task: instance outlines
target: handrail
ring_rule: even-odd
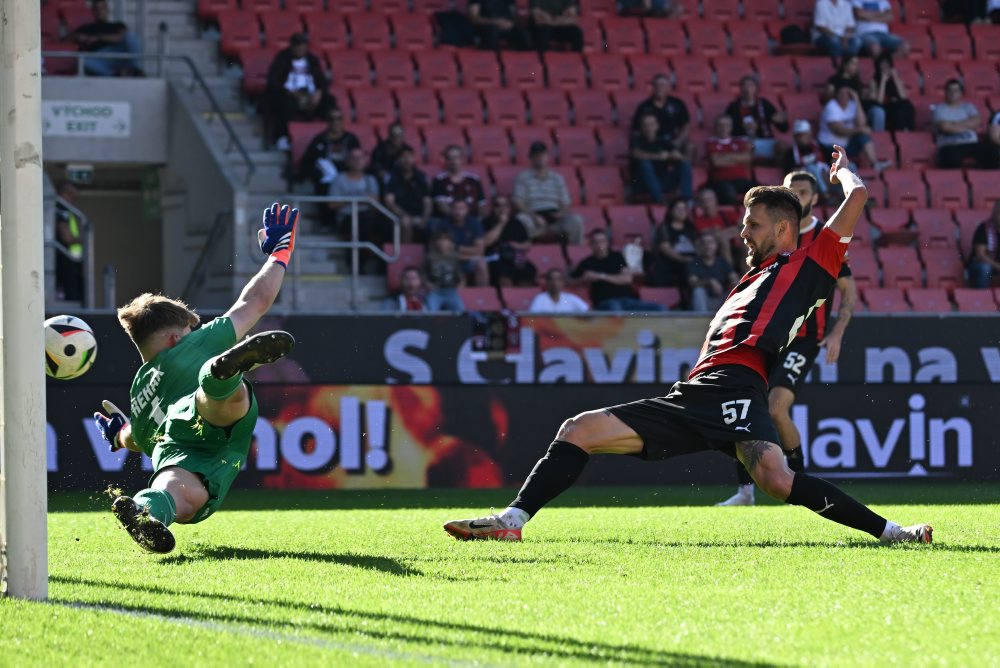
[[[94,261],[93,229],[88,216],[61,196],[55,195],[55,201],[63,206],[79,218],[83,233],[82,244],[84,248],[84,255],[82,259],[84,264],[84,291],[83,308],[94,308],[94,282],[95,278],[93,273]],[[46,247],[54,248],[57,252],[74,261],[78,260],[63,244],[56,239],[45,242]]]
[[[194,291],[202,285],[208,272],[208,260],[211,250],[216,247],[217,238],[220,234],[227,219],[232,217],[233,212],[230,208],[219,212],[208,234],[182,293],[182,301],[188,302],[192,301]]]
[[[248,152],[230,123],[221,107],[192,59],[184,55],[147,54],[137,53],[114,53],[67,51],[42,51],[42,57],[71,58],[76,58],[78,75],[83,75],[83,58],[91,58],[128,60],[132,59],[181,62],[187,66],[195,84],[199,86],[208,100],[211,109],[212,117],[216,117],[221,121],[229,139],[229,144],[224,152],[228,153],[230,149],[235,148],[243,159],[247,170],[243,185],[248,184],[256,168]]]

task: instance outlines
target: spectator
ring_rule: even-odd
[[[462,312],[466,309],[457,289],[465,284],[460,259],[451,235],[447,230],[434,233],[429,251],[425,259],[425,272],[430,288],[426,300],[427,309],[434,312],[441,311]]]
[[[401,241],[406,244],[416,240],[424,241],[432,209],[429,186],[425,174],[417,168],[415,154],[412,148],[405,146],[400,153],[395,165],[391,170],[385,188],[383,199],[385,206],[400,219],[401,229]]]
[[[515,180],[513,199],[518,211],[518,217],[532,239],[546,235],[556,235],[570,244],[579,244],[582,240],[583,221],[579,215],[571,212],[569,208],[571,201],[564,178],[558,173],[548,169],[550,155],[544,142],[534,141],[529,148],[531,168],[520,173]]]
[[[367,198],[377,200],[379,193],[378,185],[374,177],[364,171],[366,158],[363,151],[358,148],[351,150],[348,156],[346,170],[340,173],[330,186],[328,195],[336,197]],[[358,236],[360,240],[370,242],[380,247],[385,243],[390,242],[393,236],[393,225],[391,221],[376,210],[368,202],[359,202],[357,206],[358,216]],[[347,237],[352,235],[351,228],[352,203],[348,202],[330,202],[326,205],[334,215],[334,222],[337,233]]]
[[[589,311],[589,305],[577,295],[564,291],[566,280],[565,272],[558,268],[552,268],[545,274],[545,289],[533,298],[528,310],[532,313],[581,313]]]
[[[78,27],[69,37],[83,52],[110,54],[128,54],[141,55],[142,51],[138,37],[127,29],[126,23],[109,21],[109,9],[107,0],[93,0],[92,5],[93,21]],[[85,57],[83,63],[85,73],[94,76],[145,76],[140,61],[136,58],[115,58]]]
[[[990,120],[987,137],[989,142],[994,148],[996,150],[1000,151],[1000,111],[993,114]]]
[[[934,105],[933,116],[938,151],[937,158],[938,166],[944,168],[960,168],[965,159],[974,159],[980,168],[991,169],[998,167],[997,148],[990,142],[981,142],[977,132],[980,125],[980,117],[976,106],[972,103],[964,100],[964,85],[957,79],[951,79],[946,83],[944,104]]]
[[[374,175],[380,184],[385,184],[397,161],[403,152],[407,150],[413,152],[413,148],[405,140],[403,126],[397,122],[389,126],[387,137],[378,142],[372,153],[368,171]]]
[[[826,154],[833,152],[832,146],[836,144],[845,147],[849,158],[854,161],[863,154],[876,171],[880,172],[890,165],[890,161],[878,161],[875,150],[857,92],[845,85],[840,87],[833,98],[826,104],[821,115],[818,139]]]
[[[679,0],[619,0],[617,4],[618,13],[631,16],[645,16],[669,18],[680,18],[683,14],[683,7]]]
[[[631,152],[632,161],[631,172],[633,176],[633,193],[645,193],[650,195],[655,203],[662,204],[665,200],[665,194],[675,195],[679,192],[681,197],[690,200],[692,196],[692,171],[691,166],[682,153],[674,148],[672,141],[665,138],[660,132],[656,114],[650,111],[640,119],[640,133],[633,138]]]
[[[84,283],[83,260],[84,256],[83,233],[81,222],[73,211],[63,203],[63,200],[71,206],[75,204],[78,192],[74,184],[65,181],[58,189],[58,194],[61,199],[56,199],[55,205],[56,239],[65,248],[67,255],[60,250],[56,250],[56,289],[59,299],[82,302],[84,297]]]
[[[793,143],[791,149],[786,153],[785,172],[800,170],[805,171],[813,175],[817,179],[820,196],[825,197],[829,189],[828,178],[829,167],[825,161],[823,149],[814,138],[811,125],[808,120],[798,120],[792,125]]]
[[[665,311],[665,307],[656,303],[643,301],[637,298],[632,286],[634,276],[621,253],[611,250],[607,231],[598,229],[590,232],[589,237],[591,255],[583,259],[572,272],[571,276],[577,283],[589,286],[589,297],[595,311]]]
[[[483,220],[485,253],[488,264],[490,284],[495,286],[534,285],[536,280],[537,268],[526,258],[531,246],[530,238],[522,222],[514,215],[511,203],[507,197],[499,195],[493,198],[490,215]]]
[[[535,48],[542,52],[548,51],[552,41],[563,43],[567,44],[573,52],[582,52],[583,46],[583,34],[578,24],[579,9],[577,0],[530,0],[532,38]]]
[[[419,268],[414,266],[404,267],[401,277],[401,289],[399,293],[386,299],[382,306],[382,311],[405,312],[422,312],[428,310],[425,294],[426,290],[423,276]]]
[[[447,218],[439,220],[433,229],[435,236],[439,232],[445,232],[449,234],[455,246],[458,258],[462,261],[461,269],[464,276],[472,276],[474,285],[485,286],[489,284],[489,272],[484,256],[485,245],[483,228],[479,219],[471,215],[469,208],[464,200],[455,200],[450,208],[450,214]]]
[[[874,90],[874,81],[866,85],[862,81],[860,74],[860,60],[858,56],[850,56],[844,58],[834,74],[828,80],[823,96],[824,104],[834,97],[837,90],[844,85],[851,88],[858,96],[870,125],[876,131],[884,130],[886,121],[884,108],[873,100]]]
[[[969,280],[969,287],[974,288],[985,289],[990,287],[993,276],[1000,273],[1000,200],[994,202],[990,218],[978,225],[974,232],[972,240],[972,252],[969,258],[967,268]]]
[[[519,23],[517,7],[515,0],[468,0],[468,17],[477,35],[480,49],[499,50],[502,41],[511,49],[525,50],[531,47],[530,37],[526,29]]]
[[[873,58],[885,53],[906,56],[910,47],[904,39],[896,35],[891,34],[888,24],[893,21],[893,12],[889,0],[852,0],[856,35],[861,39],[861,45]]]
[[[352,150],[360,148],[360,142],[354,134],[345,130],[343,112],[336,108],[329,111],[327,115],[327,128],[312,139],[303,155],[300,165],[300,173],[309,177],[313,183],[315,195],[324,195],[339,172],[345,169],[348,155]]]
[[[876,72],[872,87],[873,88],[872,101],[885,110],[885,129],[892,131],[911,131],[915,129],[915,109],[913,103],[908,99],[906,87],[894,66],[892,55],[884,53],[874,60]]]
[[[698,236],[693,222],[690,217],[690,210],[686,201],[678,198],[669,207],[663,221],[655,228],[653,240],[652,284],[657,286],[674,287],[684,287],[687,283],[686,269],[696,255],[695,241]]]
[[[266,87],[267,95],[266,107],[272,121],[271,136],[275,141],[276,148],[286,151],[291,149],[288,128],[289,122],[293,120],[310,120],[325,118],[337,106],[336,101],[327,91],[328,83],[321,60],[308,50],[308,38],[303,32],[291,36],[290,46],[277,53],[268,70]]]
[[[442,152],[445,160],[445,170],[437,175],[432,182],[431,191],[431,196],[434,201],[436,213],[440,216],[447,216],[452,203],[457,200],[464,200],[471,214],[478,215],[480,210],[486,203],[484,191],[479,176],[464,170],[464,152],[458,145],[450,145]]]
[[[861,48],[861,40],[855,33],[856,27],[851,0],[817,0],[814,11],[813,32],[812,38],[815,46],[833,58],[838,60],[845,56],[857,55]]]
[[[697,253],[687,267],[688,285],[691,291],[690,303],[692,311],[716,311],[736,284],[738,278],[730,263],[719,255],[719,241],[713,232],[704,232],[699,235],[696,243]]]
[[[713,231],[720,240],[720,255],[732,265],[732,244],[738,244],[742,249],[743,245],[739,237],[739,229],[735,215],[724,211],[719,207],[717,195],[711,188],[702,186],[697,193],[692,219],[696,232]]]
[[[716,118],[714,126],[715,134],[706,141],[706,152],[709,165],[708,174],[708,185],[715,191],[720,202],[727,205],[739,204],[742,200],[743,193],[754,185],[751,174],[752,143],[746,137],[734,137],[732,133],[733,121],[728,115],[722,114]]]
[[[641,128],[641,119],[651,112],[657,117],[659,130],[663,138],[671,142],[675,148],[683,153],[689,162],[693,159],[693,148],[689,141],[690,123],[690,115],[684,101],[670,94],[671,84],[669,76],[665,74],[656,74],[652,81],[652,93],[650,97],[641,102],[634,113],[631,125],[632,136],[638,135]]]
[[[754,157],[774,159],[776,151],[775,129],[783,132],[788,130],[788,122],[785,113],[777,108],[768,99],[759,97],[759,83],[755,75],[747,75],[740,80],[740,96],[727,106],[725,113],[732,119],[733,125],[732,133],[736,136],[748,136],[754,143]]]

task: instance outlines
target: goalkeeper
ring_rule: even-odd
[[[109,402],[103,404],[108,414],[94,413],[95,423],[114,451],[122,447],[151,456],[154,470],[148,487],[131,496],[116,496],[111,510],[135,542],[149,552],[169,553],[176,544],[169,527],[173,523],[198,523],[217,511],[248,455],[259,409],[252,388],[242,375],[256,366],[273,362],[290,353],[295,339],[284,331],[265,332],[240,341],[269,309],[277,297],[293,247],[298,210],[274,204],[263,212],[263,228],[258,234],[261,250],[269,257],[262,268],[247,284],[236,302],[225,314],[197,329],[199,317],[182,302],[159,295],[144,293],[117,311],[118,319],[138,349],[143,362],[131,386],[131,420]]]

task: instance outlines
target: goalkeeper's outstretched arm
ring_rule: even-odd
[[[846,198],[830,219],[826,226],[843,238],[848,238],[852,237],[858,220],[864,211],[868,196],[867,190],[859,177],[846,168],[849,162],[844,148],[834,145],[833,163],[830,172],[830,181],[834,184],[841,183]]]
[[[242,338],[251,330],[260,318],[266,314],[277,298],[294,245],[295,227],[299,211],[276,203],[264,211],[263,228],[259,234],[260,245],[263,252],[269,256],[264,265],[247,284],[234,304],[225,315],[231,319],[237,338]]]

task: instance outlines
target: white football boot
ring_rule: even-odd
[[[740,485],[736,493],[732,496],[724,501],[714,504],[717,506],[751,506],[755,504],[755,499],[754,484]]]

